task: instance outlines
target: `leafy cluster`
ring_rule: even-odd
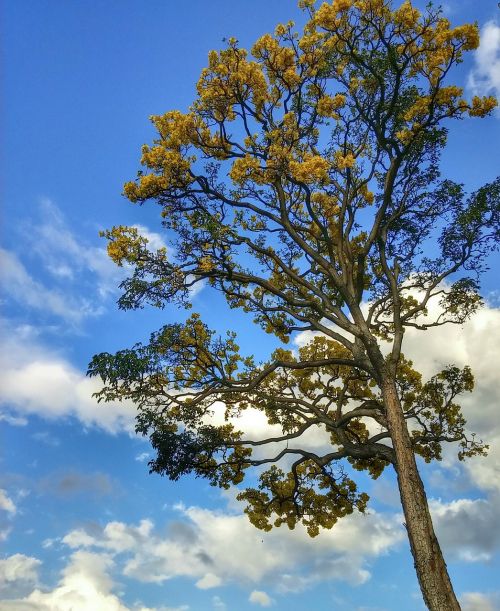
[[[132,276],[123,282],[120,306],[126,309],[175,303],[189,307],[193,287],[203,282],[224,295],[229,306],[251,313],[255,322],[285,345],[296,331],[312,332],[312,341],[296,352],[280,348],[262,365],[240,355],[234,334],[218,339],[195,314],[185,325],[166,325],[145,345],[94,357],[88,373],[100,376],[105,385],[98,395],[103,401],[130,399],[139,407],[138,431],[150,437],[158,457],[150,463],[151,469],[175,479],[190,471],[222,487],[240,483],[249,467],[259,467],[260,485],[242,492],[252,522],[262,528],[302,520],[313,535],[355,509],[363,510],[367,500],[347,474],[349,470],[365,470],[375,478],[390,464],[397,468],[381,386],[389,378],[396,386],[415,452],[426,460],[440,459],[443,442],[460,442],[460,458],[485,452],[484,444],[465,434],[465,422],[455,398],[473,387],[472,373],[449,366],[425,383],[401,353],[405,329],[465,322],[480,306],[478,275],[484,268],[485,255],[498,244],[500,221],[500,178],[468,196],[461,185],[441,178],[438,158],[447,139],[447,120],[488,116],[497,103],[493,97],[466,99],[461,88],[447,83],[448,72],[479,44],[477,25],[454,26],[431,4],[422,14],[407,0],[395,9],[389,0],[334,0],[317,7],[313,0],[300,0],[309,17],[301,35],[290,21],[260,38],[249,52],[231,38],[226,49],[211,52],[197,86],[197,96],[188,113],[173,111],[151,118],[158,135],[152,146],[144,145],[141,160],[145,170],[123,190],[132,203],[158,202],[164,227],[178,236],[168,257],[164,250],[153,252],[134,228],[117,226],[106,232],[109,255],[118,263],[132,266]],[[236,427],[237,418],[250,408],[265,414],[270,432],[256,439]],[[225,422],[217,425],[214,413],[224,404]],[[315,434],[318,440],[316,452],[303,439]]]

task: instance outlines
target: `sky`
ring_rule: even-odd
[[[166,323],[185,320],[187,313],[173,306],[164,310],[118,311],[116,301],[123,272],[108,259],[98,231],[119,224],[136,226],[155,246],[164,244],[158,211],[154,206],[134,207],[121,196],[122,184],[136,176],[141,145],[153,136],[148,116],[174,109],[186,110],[194,97],[194,85],[211,49],[223,47],[223,39],[234,35],[245,47],[280,22],[303,19],[293,0],[195,0],[180,2],[172,0],[3,0],[1,11],[3,56],[1,124],[2,144],[0,422],[0,609],[7,611],[180,611],[297,610],[414,611],[423,609],[392,473],[376,481],[360,480],[372,497],[367,515],[354,514],[312,540],[301,528],[263,533],[250,525],[232,491],[224,493],[193,477],[174,482],[147,473],[151,452],[147,440],[134,435],[134,411],[132,406],[98,405],[92,397],[99,385],[84,374],[93,354],[130,346]],[[485,307],[463,327],[407,334],[405,351],[426,376],[448,363],[470,364],[476,376],[476,392],[462,402],[470,428],[491,445],[488,458],[459,463],[450,452],[436,466],[421,465],[436,528],[456,590],[466,611],[500,610],[499,568],[500,552],[500,415],[498,403],[498,362],[500,358],[500,295],[496,257],[482,283]],[[500,11],[495,0],[453,0],[443,6],[451,22],[479,21],[482,44],[455,72],[453,80],[470,94],[500,94]],[[483,120],[467,119],[452,126],[442,163],[443,174],[473,189],[497,177],[500,115]],[[228,327],[237,330],[242,351],[265,359],[272,342],[241,313],[226,311],[206,287],[193,298],[193,307],[211,327],[223,333]],[[248,427],[264,426],[255,414]]]

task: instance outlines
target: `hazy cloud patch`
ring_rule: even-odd
[[[500,95],[500,25],[494,21],[490,21],[485,24],[481,30],[480,45],[474,54],[475,65],[469,74],[468,81],[468,85],[474,94],[479,95],[493,95],[497,97]],[[496,116],[500,116],[498,108]]]

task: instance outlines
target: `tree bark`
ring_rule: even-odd
[[[388,374],[382,384],[382,393],[385,403],[387,420],[395,454],[397,478],[410,546],[418,579],[426,606],[432,611],[460,611],[460,606],[455,595],[439,543],[435,535],[423,483],[419,474],[410,437],[394,381]]]

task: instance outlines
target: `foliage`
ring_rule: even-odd
[[[462,186],[440,176],[439,155],[446,142],[448,120],[487,116],[497,104],[494,98],[465,99],[461,87],[445,84],[449,70],[479,43],[477,25],[454,26],[431,4],[423,15],[407,1],[396,9],[386,0],[336,0],[316,8],[312,0],[300,0],[309,17],[301,36],[290,22],[261,37],[248,53],[232,38],[224,50],[211,52],[197,85],[198,96],[187,114],[175,110],[151,119],[159,135],[151,146],[144,145],[141,162],[147,171],[125,186],[125,195],[133,202],[157,201],[165,227],[178,237],[170,257],[165,250],[153,251],[133,227],[115,227],[105,233],[111,259],[132,268],[132,276],[123,282],[120,307],[127,309],[176,303],[189,308],[192,288],[204,281],[226,297],[229,306],[252,314],[255,322],[286,345],[295,332],[311,331],[311,340],[297,351],[278,348],[264,364],[241,355],[233,332],[218,338],[195,314],[184,324],[166,325],[147,344],[93,358],[88,372],[103,379],[100,401],[131,400],[139,407],[137,431],[149,436],[157,454],[149,468],[174,480],[190,472],[224,488],[241,483],[250,467],[258,467],[260,485],[240,491],[251,521],[260,528],[303,522],[312,536],[355,509],[364,511],[368,498],[351,479],[356,469],[377,478],[388,465],[397,466],[382,390],[384,379],[395,383],[414,452],[428,461],[441,458],[443,442],[459,442],[459,458],[485,453],[486,446],[467,435],[457,396],[474,388],[471,370],[449,366],[426,382],[401,352],[405,329],[464,323],[481,305],[477,279],[499,237],[500,183],[498,179],[467,197]],[[238,417],[251,408],[264,413],[269,424],[269,432],[256,439],[237,429]],[[226,421],[219,425],[212,414],[223,403]],[[319,440],[315,451],[303,440],[313,435]]]

